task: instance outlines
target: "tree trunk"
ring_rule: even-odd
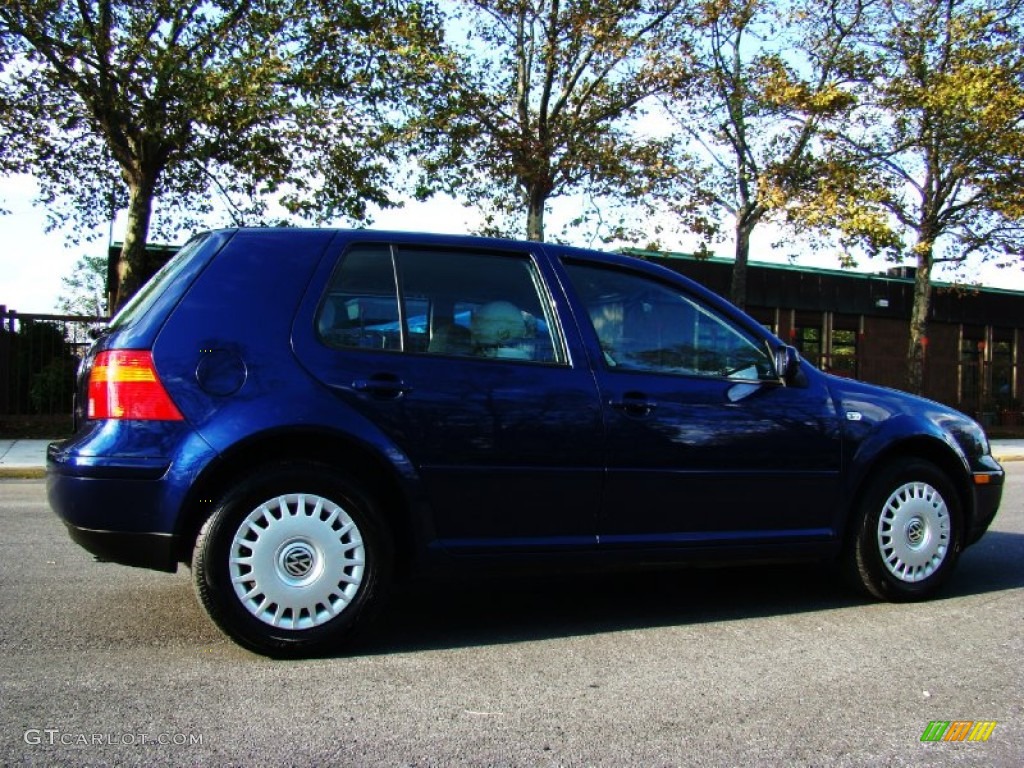
[[[156,177],[143,176],[137,181],[129,182],[129,202],[126,233],[116,268],[112,273],[116,278],[116,285],[110,286],[111,298],[110,306],[113,313],[121,308],[155,271],[152,265],[147,264],[146,247],[156,184]]]
[[[927,324],[930,307],[932,255],[932,243],[926,239],[917,244],[917,262],[911,314],[909,344],[907,356],[907,390],[915,394],[923,394],[928,341],[927,334]]]
[[[528,190],[527,235],[528,240],[544,242],[544,221],[545,209],[547,194],[535,187]]]
[[[748,217],[738,216],[735,231],[735,259],[732,274],[730,298],[735,305],[742,309],[746,307],[747,281],[747,267],[749,258],[750,238],[755,223]]]

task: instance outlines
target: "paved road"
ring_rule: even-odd
[[[369,647],[349,656],[283,664],[251,655],[222,638],[198,609],[186,574],[165,575],[94,562],[68,539],[46,505],[42,482],[9,480],[0,483],[0,765],[514,766],[1020,766],[1024,756],[1024,462],[1012,464],[1004,507],[993,530],[964,556],[948,594],[932,603],[902,606],[867,602],[853,597],[819,568],[795,567],[646,574],[421,586],[398,597]],[[996,721],[987,743],[921,743],[924,729],[934,720]]]

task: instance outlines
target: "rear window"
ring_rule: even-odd
[[[110,321],[109,328],[113,330],[133,325],[136,321],[144,316],[192,262],[197,253],[209,239],[208,233],[193,238],[172,256],[164,266],[153,275]],[[182,281],[178,292],[183,292],[189,281]]]

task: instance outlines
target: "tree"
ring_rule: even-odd
[[[106,256],[86,254],[80,257],[76,263],[71,274],[61,278],[64,289],[58,300],[58,309],[64,313],[95,317],[107,317],[107,278],[108,260]]]
[[[910,257],[916,267],[914,295],[907,356],[907,388],[916,393],[923,389],[932,270],[935,262],[1004,255],[1019,259],[1024,253],[1024,56],[1020,43],[1024,17],[1017,0],[883,0],[873,7],[871,20],[859,42],[867,64],[855,111],[832,129],[837,139],[833,153],[834,167],[845,169],[842,178],[825,180],[842,190],[844,178],[852,174],[885,193],[877,196],[874,205],[889,217],[890,235],[903,236],[910,244],[901,255]]]
[[[167,219],[187,229],[219,199],[235,223],[260,223],[267,212],[267,195],[279,194],[291,211],[308,213],[316,201],[324,214],[364,215],[367,202],[389,205],[387,161],[381,159],[385,123],[371,117],[385,89],[378,71],[396,69],[380,46],[387,41],[416,50],[417,46],[396,38],[416,26],[418,4],[320,0],[6,0],[0,8],[0,142],[5,151],[4,167],[34,173],[55,219],[92,227],[127,204],[127,229],[117,273],[119,284],[113,306],[119,306],[147,276],[145,250],[156,198],[161,197]]]
[[[525,233],[529,239],[544,240],[546,207],[551,199],[572,192],[640,199],[653,179],[668,170],[663,142],[641,138],[631,127],[651,98],[679,85],[689,72],[687,30],[682,16],[683,0],[464,0],[449,29],[465,31],[465,44],[449,43],[442,65],[444,78],[433,112],[418,124],[414,150],[424,171],[422,197],[439,188],[497,213],[490,233],[505,233],[502,220],[525,213]]]
[[[689,141],[678,178],[679,190],[675,208],[690,221],[691,228],[708,237],[719,237],[722,214],[731,219],[735,262],[732,275],[731,300],[741,307],[746,303],[746,277],[751,237],[756,227],[767,219],[785,220],[788,208],[813,182],[814,154],[822,120],[841,113],[852,103],[848,82],[855,63],[851,54],[851,36],[861,22],[865,0],[829,0],[825,3],[758,0],[717,0],[701,5],[692,23],[700,32],[696,50],[696,78],[665,107]]]

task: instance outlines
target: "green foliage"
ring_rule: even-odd
[[[491,234],[525,233],[531,239],[544,239],[544,216],[549,199],[576,192],[592,200],[609,197],[643,203],[652,185],[672,169],[665,162],[667,142],[643,138],[633,127],[652,98],[680,85],[689,74],[687,34],[680,0],[466,0],[457,4],[449,23],[453,38],[434,62],[441,77],[432,110],[417,122],[410,136],[423,173],[418,190],[424,198],[439,188],[489,212],[486,229]]]
[[[897,259],[910,258],[917,268],[908,355],[908,389],[921,390],[932,268],[937,259],[961,261],[1001,256],[1019,260],[1024,254],[1024,63],[1021,36],[1024,31],[1024,13],[1017,0],[881,0],[872,6],[857,41],[862,64],[853,110],[830,126],[829,166],[842,171],[822,176],[820,199],[804,201],[806,210],[849,229],[854,219],[831,201],[857,194],[856,212],[863,215],[865,241],[878,248],[889,248]]]
[[[796,201],[814,191],[822,122],[844,113],[855,101],[848,82],[857,65],[849,42],[862,17],[864,0],[834,0],[826,5],[802,0],[717,0],[698,5],[690,19],[698,33],[696,49],[696,77],[665,106],[688,141],[678,165],[682,170],[669,205],[691,229],[711,241],[731,234],[735,240],[732,300],[741,305],[745,302],[746,266],[752,232],[766,218],[785,222]]]
[[[421,23],[430,24],[419,3],[318,0],[199,0],[190,4],[167,0],[5,0],[0,9],[0,140],[6,168],[34,173],[54,224],[84,232],[112,216],[115,209],[128,207],[128,223],[119,275],[130,290],[144,279],[144,251],[156,199],[160,203],[154,229],[165,240],[219,216],[224,224],[260,224],[268,217],[268,201],[280,196],[294,213],[363,217],[367,201],[388,205],[386,155],[381,159],[388,123],[379,119],[394,74],[406,72],[394,63],[420,44]]]
[[[144,247],[151,228],[165,241],[197,226],[367,219],[372,206],[392,206],[397,185],[421,199],[443,190],[484,211],[486,233],[544,238],[548,202],[559,196],[578,195],[582,211],[563,233],[588,228],[598,238],[658,240],[663,229],[640,219],[668,206],[678,222],[710,242],[732,233],[738,246],[734,298],[740,302],[751,233],[765,220],[785,224],[810,239],[917,263],[923,302],[934,258],[1021,257],[1024,208],[1024,73],[1020,0],[460,0],[441,5],[413,0],[200,0],[187,4],[164,0],[5,0],[0,6],[0,171],[34,173],[54,223],[84,232],[127,206],[129,223],[120,275],[132,285],[145,277]],[[673,133],[655,131],[662,106],[676,119]],[[407,173],[410,156],[421,173]],[[84,282],[67,290],[91,292]]]
[[[78,361],[70,357],[59,357],[51,360],[32,376],[28,391],[32,414],[47,414],[70,413],[73,406],[74,387]]]
[[[75,264],[72,274],[62,277],[63,291],[58,300],[58,308],[62,313],[94,317],[107,316],[107,271],[108,261],[106,257],[93,255],[82,255]]]
[[[1001,254],[1022,255],[1024,246],[1020,224],[1024,211],[1022,191],[1024,150],[1024,53],[1020,45],[1023,17],[1020,5],[963,0],[885,0],[874,7],[869,25],[858,41],[867,63],[854,111],[842,124],[834,125],[833,160],[879,192],[870,203],[888,215],[890,228],[905,237],[908,255],[924,254],[929,267],[934,250],[940,248],[942,257],[954,259]],[[847,186],[839,176],[838,190]]]
[[[0,345],[5,351],[4,370],[0,374],[7,378],[6,386],[8,395],[7,412],[15,414],[42,414],[71,413],[77,360],[70,352],[63,334],[58,327],[48,322],[22,321],[16,333],[0,328],[3,338]]]
[[[903,232],[895,227],[886,207],[893,192],[870,174],[865,174],[860,166],[826,150],[824,157],[808,158],[802,169],[805,178],[800,187],[800,192],[789,201],[785,209],[785,222],[799,235],[824,233],[829,241],[839,245],[844,263],[848,266],[855,266],[854,253],[863,252],[872,257],[880,256],[897,262],[904,250]]]

